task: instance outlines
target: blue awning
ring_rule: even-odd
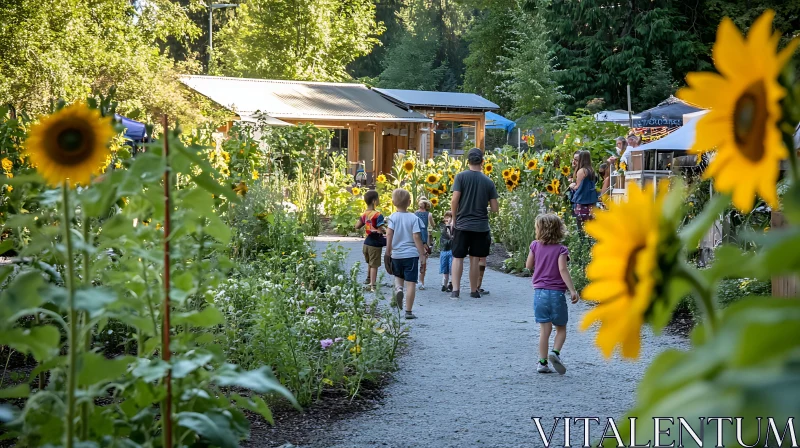
[[[125,132],[124,136],[129,139],[137,142],[141,142],[145,140],[146,134],[146,128],[145,124],[136,121],[120,115],[115,113],[115,119],[122,124],[125,128]]]
[[[486,121],[485,126],[486,129],[503,129],[507,132],[511,132],[515,127],[516,123],[498,114],[491,112],[486,112],[485,117]]]

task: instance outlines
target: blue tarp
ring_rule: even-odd
[[[145,124],[136,121],[120,115],[115,113],[115,119],[119,122],[126,128],[124,136],[127,138],[136,142],[142,142],[146,137],[146,129]]]
[[[511,132],[515,127],[516,123],[498,114],[491,112],[485,112],[485,121],[486,119],[485,128],[488,129],[503,129],[507,132]]]

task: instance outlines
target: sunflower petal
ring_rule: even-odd
[[[747,56],[749,53],[746,43],[740,31],[729,17],[725,17],[720,24],[717,33],[717,38],[712,51],[714,63],[720,73],[727,77],[734,76],[741,73],[748,73],[750,61]]]

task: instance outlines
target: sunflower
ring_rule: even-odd
[[[508,179],[510,177],[511,171],[510,169],[504,169],[502,172],[502,176],[504,179]]]
[[[552,184],[547,184],[545,188],[548,193],[552,193],[551,194],[556,192],[556,187]]]
[[[550,162],[552,157],[550,153],[545,153],[542,158],[543,158],[543,161],[548,162]]]
[[[426,177],[426,182],[429,184],[435,184],[439,182],[440,177],[435,173],[429,173]]]
[[[6,158],[3,158],[1,163],[3,171],[8,172],[10,172],[13,168],[13,163],[10,159]]]
[[[627,171],[627,164],[625,162],[621,162],[620,165],[620,169],[623,171]]]
[[[528,170],[533,170],[537,169],[538,165],[538,160],[536,159],[532,159],[527,162],[526,166]]]
[[[430,200],[431,203],[433,207],[434,207],[438,206],[439,202],[439,198],[437,196],[433,196]]]
[[[569,176],[571,172],[570,166],[566,165],[561,167],[561,172],[563,176]]]
[[[449,183],[451,186],[454,182],[454,180],[455,176],[452,174],[448,174]]]
[[[352,190],[352,195],[357,196],[359,196],[361,194],[361,190],[357,187],[353,187]]]
[[[256,180],[259,179],[259,172],[257,170],[253,170],[252,174],[251,175],[252,180]]]
[[[402,167],[404,171],[408,174],[410,174],[414,170],[415,164],[414,160],[409,159],[409,160],[404,161]]]
[[[44,118],[31,128],[25,147],[31,161],[49,185],[56,186],[66,180],[70,186],[77,184],[88,184],[92,175],[98,173],[104,161],[110,153],[108,145],[114,134],[110,118],[102,117],[98,110],[88,108],[85,104],[78,102],[64,108],[59,111]]]
[[[446,193],[447,190],[446,190],[444,186],[440,186],[437,190],[437,194],[440,195]]]
[[[506,179],[505,181],[505,185],[508,191],[513,191],[513,189],[517,186],[516,182],[514,182],[510,179]]]
[[[772,33],[771,26],[775,11],[767,10],[752,25],[745,40],[730,18],[724,18],[717,31],[717,39],[713,48],[713,60],[719,73],[689,73],[686,78],[688,86],[677,93],[681,99],[711,111],[698,120],[695,140],[691,151],[696,154],[716,150],[716,155],[704,173],[705,178],[714,177],[716,189],[732,194],[734,205],[744,213],[752,210],[756,192],[772,207],[778,207],[776,186],[779,173],[779,161],[789,157],[778,126],[782,114],[781,101],[786,93],[778,82],[778,76],[800,42],[794,38],[781,52],[776,51],[781,33]]]
[[[385,175],[384,174],[380,174],[377,178],[377,182],[381,184],[383,184],[387,182],[387,179]]]
[[[640,350],[640,331],[660,275],[658,260],[658,253],[661,212],[666,190],[662,188],[655,200],[652,183],[643,190],[633,183],[629,188],[626,202],[610,203],[608,211],[597,213],[595,219],[585,224],[586,232],[597,240],[592,250],[592,262],[587,266],[586,275],[590,282],[581,295],[586,300],[598,302],[598,306],[588,312],[581,323],[581,329],[585,330],[595,322],[599,321],[601,325],[597,335],[596,343],[606,357],[610,357],[616,346],[621,345],[623,357],[637,358]],[[618,238],[624,232],[625,238]]]
[[[520,174],[518,170],[514,170],[509,176],[508,179],[512,181],[512,182],[516,184],[520,179]]]
[[[243,196],[248,192],[248,188],[246,184],[242,181],[240,181],[234,188],[234,190],[238,195]]]
[[[560,187],[560,180],[558,179],[553,179],[551,183],[556,189]]]
[[[492,163],[489,162],[484,165],[484,174],[489,175],[491,174],[493,170],[493,166]]]

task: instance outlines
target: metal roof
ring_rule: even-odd
[[[500,109],[498,105],[476,94],[471,93],[443,92],[390,89],[373,88],[374,90],[402,107],[409,109],[437,108],[448,109],[464,109],[484,111],[491,111]]]
[[[415,122],[432,122],[428,118],[421,114],[401,109],[362,84],[332,83],[293,81],[188,75],[181,77],[181,81],[189,87],[224,107],[228,108],[242,116],[256,116],[260,113],[279,119],[352,121]]]

